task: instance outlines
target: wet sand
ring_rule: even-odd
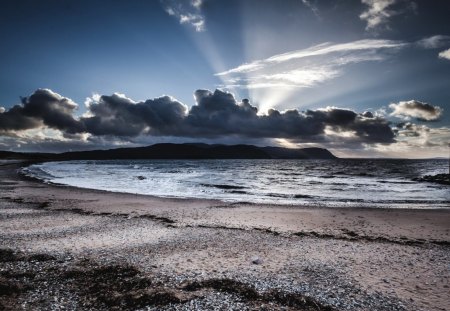
[[[16,174],[20,165],[12,163],[0,167],[0,309],[13,310],[112,310],[416,310],[450,310],[450,210],[337,209],[297,206],[234,204],[211,200],[164,199],[147,196],[115,193],[44,184]]]

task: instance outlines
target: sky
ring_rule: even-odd
[[[446,0],[204,0],[39,0],[2,0],[0,7],[0,150],[54,152],[148,145],[161,142],[193,142],[266,145],[290,147],[324,147],[341,157],[391,157],[414,158],[448,157],[450,135],[450,1]]]

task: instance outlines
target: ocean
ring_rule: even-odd
[[[162,197],[183,198],[217,199],[228,202],[238,202],[337,207],[413,208],[424,209],[450,208],[450,187],[443,185],[413,181],[413,178],[429,174],[448,173],[448,160],[340,159],[338,160],[123,160],[51,162],[36,164],[23,169],[26,174],[41,179],[45,182],[101,190],[149,195]]]

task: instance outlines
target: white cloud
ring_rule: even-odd
[[[367,31],[376,31],[382,28],[389,29],[389,21],[395,16],[403,14],[408,12],[412,12],[417,14],[417,5],[414,1],[408,0],[361,0],[362,4],[367,6],[366,10],[361,13],[359,17],[367,23],[366,28]]]
[[[273,56],[268,59],[269,62],[280,62],[307,57],[314,56],[324,55],[332,53],[341,52],[348,52],[364,50],[373,50],[385,48],[396,48],[404,46],[405,44],[397,41],[385,40],[377,40],[365,39],[367,40],[362,40],[339,44],[324,43],[304,50],[301,50]]]
[[[6,111],[7,110],[3,107],[0,107],[0,113],[2,113]]]
[[[198,9],[200,9],[203,3],[203,0],[192,0],[191,3],[192,6]]]
[[[374,29],[382,25],[387,23],[392,16],[398,14],[389,8],[398,1],[396,0],[361,0],[361,2],[367,6],[367,9],[360,15],[360,19],[365,20],[367,23],[366,30]]]
[[[445,50],[441,52],[438,54],[439,58],[443,58],[449,60],[450,60],[450,49],[446,49],[448,50]]]
[[[316,5],[311,2],[311,0],[302,0],[302,2],[306,7],[310,9],[317,18],[320,18],[319,11]]]
[[[424,38],[416,42],[417,45],[423,48],[428,49],[433,49],[441,47],[447,44],[450,44],[450,36],[442,35],[435,35],[430,37]]]
[[[412,123],[406,123],[401,126],[398,130],[397,137],[398,142],[414,147],[435,147],[439,146],[446,147],[450,138],[450,128],[446,127],[435,128],[431,128],[424,125],[419,125]]]
[[[265,76],[266,79],[291,83],[297,85],[312,86],[317,83],[338,75],[338,71],[332,69],[324,68],[315,68],[308,70],[294,70],[283,73],[279,73],[271,75]]]
[[[334,44],[327,42],[308,48],[275,55],[263,60],[257,60],[250,63],[246,63],[226,71],[218,73],[215,75],[220,76],[237,73],[246,73],[262,69],[270,65],[283,63],[289,61],[318,56],[322,56],[334,53],[346,53],[348,54],[341,58],[342,61],[354,59],[350,62],[358,62],[358,58],[354,55],[349,54],[347,52],[372,51],[371,52],[382,49],[394,49],[401,48],[407,44],[399,41],[365,39],[367,40],[360,40],[347,43]],[[374,57],[374,55],[367,56],[361,55],[359,61],[363,61]]]
[[[314,67],[298,69],[278,73],[268,74],[263,74],[248,78],[236,78],[228,80],[235,87],[243,87],[251,89],[280,87],[283,88],[295,88],[312,87],[327,80],[332,79],[340,75],[342,72],[334,68],[322,66],[324,67]]]
[[[201,11],[201,7],[203,3],[203,0],[192,0],[188,1],[174,0],[161,0],[161,2],[165,8],[165,10],[170,16],[174,16],[179,20],[180,24],[184,24],[191,25],[197,32],[201,32],[205,30],[205,19]]]
[[[381,51],[385,49],[394,50],[403,47],[406,43],[388,40],[361,40],[352,42],[336,44],[328,43],[324,43],[304,49],[292,51],[285,53],[274,55],[268,58],[246,63],[226,71],[215,74],[221,77],[225,83],[224,87],[235,87],[251,89],[274,88],[299,88],[314,87],[314,86],[337,77],[344,73],[343,67],[349,64],[371,61],[377,61],[385,59],[386,55]]]
[[[382,107],[374,111],[374,116],[377,117],[381,118],[385,118],[385,117],[387,114],[386,108],[387,107],[383,106]]]
[[[438,106],[434,106],[427,103],[422,102],[415,100],[411,100],[407,101],[401,101],[397,103],[393,103],[388,106],[394,111],[390,114],[393,116],[402,118],[406,120],[413,118],[419,119],[423,121],[433,121],[439,119],[443,112],[443,109]]]
[[[186,15],[183,14],[179,15],[179,20],[181,24],[189,24],[194,27],[197,32],[200,32],[205,30],[204,25],[204,20],[202,16],[197,14],[192,14],[190,13]]]

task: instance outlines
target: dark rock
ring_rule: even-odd
[[[48,261],[55,260],[57,259],[53,256],[46,254],[33,254],[35,255],[31,255],[26,258],[30,261],[37,261],[39,262],[44,261]]]
[[[258,256],[253,256],[251,259],[252,264],[259,265],[263,263],[262,259]]]
[[[0,249],[0,262],[6,262],[17,261],[18,259],[18,257],[12,250],[8,249]]]
[[[436,175],[426,175],[422,177],[416,178],[413,179],[413,180],[421,182],[432,182],[446,185],[450,185],[450,174],[438,174]]]
[[[0,296],[7,296],[15,294],[22,292],[25,288],[21,285],[13,281],[0,276]]]

